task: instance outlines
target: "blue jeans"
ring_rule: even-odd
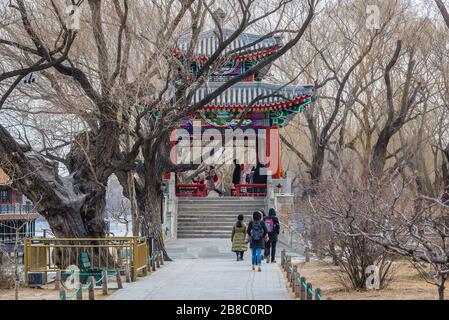
[[[253,265],[257,264],[260,265],[262,260],[261,254],[262,252],[262,248],[252,248],[252,263]]]

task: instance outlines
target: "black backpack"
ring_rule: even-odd
[[[260,221],[254,221],[253,224],[251,231],[251,236],[252,240],[257,241],[258,241],[262,240],[263,234],[263,229],[261,225]]]

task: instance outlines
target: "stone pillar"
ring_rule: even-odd
[[[267,170],[267,193],[265,201],[265,210],[268,214],[268,210],[273,207],[274,208],[276,208],[276,206],[275,200],[276,202],[274,189],[275,188],[273,183],[272,174],[270,170]]]
[[[172,172],[170,176],[169,184],[168,189],[168,197],[167,210],[169,210],[171,217],[171,238],[173,239],[177,239],[177,214],[178,206],[177,208],[176,187],[176,180],[175,173]]]

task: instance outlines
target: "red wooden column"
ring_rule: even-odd
[[[281,177],[281,173],[280,150],[280,145],[279,126],[273,126],[272,128],[268,127],[266,133],[266,144],[267,164],[271,165],[277,163],[277,167],[272,173],[272,178],[277,179]],[[271,154],[271,148],[273,148],[274,154]]]

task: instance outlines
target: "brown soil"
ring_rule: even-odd
[[[331,263],[320,261],[313,261],[308,263],[301,262],[297,264],[300,275],[305,277],[315,288],[319,287],[322,291],[322,295],[323,299],[330,298],[336,300],[434,300],[438,299],[437,287],[424,281],[416,270],[407,261],[400,261],[395,263],[395,268],[394,279],[387,288],[380,290],[358,291],[351,289],[346,289],[338,279],[338,268]],[[445,295],[447,300],[449,300],[449,289],[446,289]]]
[[[19,293],[19,300],[59,300],[59,292],[54,289],[54,284],[49,284],[41,288],[32,288],[24,287],[20,288]],[[0,300],[14,300],[14,289],[0,289]],[[105,298],[102,294],[101,288],[95,288],[95,300],[101,300]],[[87,290],[83,290],[83,299],[86,300],[88,294]],[[109,294],[113,293],[117,289],[109,289]],[[71,295],[74,291],[72,292],[68,292],[67,295]],[[114,282],[111,286],[117,286]],[[69,300],[76,300],[75,297]]]

